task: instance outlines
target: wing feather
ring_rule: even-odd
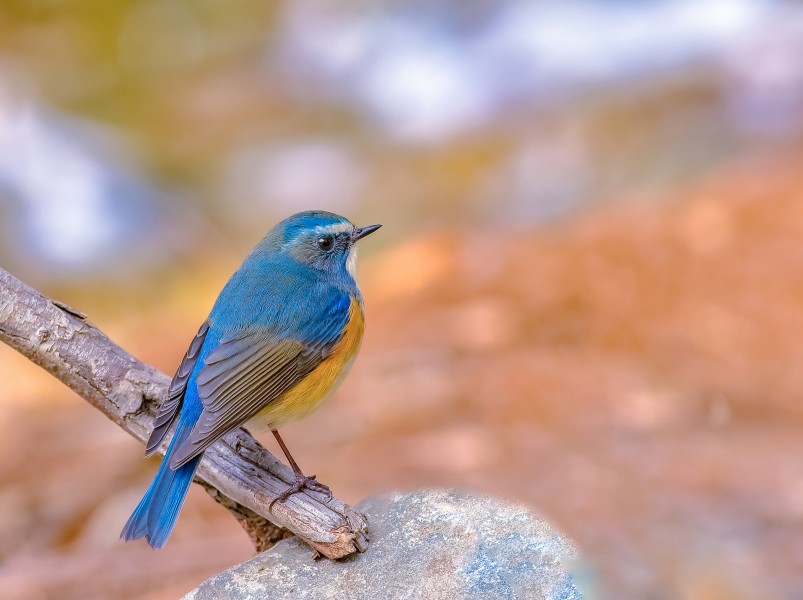
[[[157,448],[165,436],[178,414],[186,389],[189,378],[196,365],[202,347],[209,329],[209,323],[205,320],[191,343],[172,380],[168,389],[167,397],[161,406],[154,423],[154,428],[149,438],[146,448],[146,456],[151,455]]]
[[[311,372],[325,359],[340,340],[350,317],[350,302],[347,295],[344,300],[338,296],[323,312],[323,318],[312,323],[299,333],[298,339],[281,336],[266,330],[240,330],[221,339],[217,347],[210,352],[196,378],[199,393],[204,409],[188,438],[177,447],[171,459],[170,468],[176,469],[201,453],[229,431],[250,419]]]

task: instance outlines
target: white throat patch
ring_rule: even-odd
[[[350,249],[346,264],[347,270],[352,277],[356,282],[357,272],[357,249],[356,244],[353,244]]]

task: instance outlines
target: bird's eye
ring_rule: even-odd
[[[324,236],[317,239],[317,244],[321,249],[326,251],[331,250],[334,245],[334,238],[331,236]]]

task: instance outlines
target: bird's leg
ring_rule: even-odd
[[[292,495],[300,491],[305,488],[325,494],[329,500],[333,496],[329,487],[317,481],[315,475],[307,476],[303,473],[296,462],[293,458],[277,430],[271,430],[294,472],[295,478],[295,482],[284,492],[268,505],[270,510],[277,501],[283,502]]]

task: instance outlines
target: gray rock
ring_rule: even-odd
[[[312,550],[296,539],[284,540],[268,551],[213,577],[185,596],[185,600],[439,600],[559,600],[580,599],[581,595],[561,561],[573,559],[577,553],[572,543],[526,509],[497,499],[448,490],[423,490],[370,497],[356,507],[369,517],[371,544],[367,552],[340,561],[312,560]]]

